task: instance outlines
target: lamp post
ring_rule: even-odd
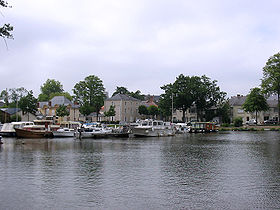
[[[173,108],[174,110],[173,103],[173,92],[172,95],[172,99],[171,97],[172,101],[172,111],[171,109],[172,113],[171,115],[172,119],[172,124],[173,122]]]

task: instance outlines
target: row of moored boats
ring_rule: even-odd
[[[74,137],[79,139],[88,138],[122,137],[138,136],[149,137],[157,137],[172,136],[179,133],[186,133],[196,131],[190,126],[185,123],[181,123],[175,124],[169,122],[165,122],[160,120],[155,120],[148,119],[144,120],[141,120],[135,123],[128,125],[124,126],[116,125],[109,126],[105,124],[97,123],[92,123],[82,124],[79,122],[62,122],[61,124],[57,125],[52,124],[52,121],[44,120],[36,120],[32,122],[19,122],[5,123],[0,131],[0,135],[5,136],[16,136],[20,138],[35,138],[58,137]]]

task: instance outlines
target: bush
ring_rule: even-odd
[[[234,121],[234,125],[235,127],[239,127],[243,125],[243,121],[241,117],[237,117],[239,118],[235,118]]]
[[[21,116],[19,115],[15,116],[17,115],[12,115],[10,118],[10,122],[12,122],[21,121]],[[18,116],[18,120],[17,118]]]
[[[228,123],[225,123],[221,124],[221,127],[230,127],[230,124]]]

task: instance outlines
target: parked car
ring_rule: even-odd
[[[270,120],[266,120],[265,119],[264,124],[269,125],[273,125],[278,124],[278,121],[277,121],[273,119],[268,119]]]
[[[249,125],[256,125],[256,120],[255,119],[251,119],[248,121],[246,121],[246,124]]]

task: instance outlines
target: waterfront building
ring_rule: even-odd
[[[130,96],[123,94],[118,94],[114,96],[105,100],[104,105],[104,111],[108,112],[111,105],[115,106],[115,111],[116,113],[114,117],[113,116],[113,121],[119,121],[120,123],[133,122],[134,122],[141,117],[140,116],[138,112],[138,107],[142,104],[141,101]]]
[[[3,123],[11,122],[12,120],[12,118],[15,119],[14,121],[32,121],[37,119],[36,116],[30,113],[23,114],[22,110],[19,108],[1,108],[0,111],[0,122]],[[19,117],[16,117],[17,115]],[[14,118],[13,117],[14,116],[15,116]]]
[[[242,118],[244,124],[248,121],[256,118],[256,116],[255,112],[252,113],[244,111],[242,107],[243,103],[244,104],[247,97],[248,96],[239,95],[239,94],[236,96],[234,96],[229,99],[229,101],[231,109],[231,121],[232,123],[234,119],[240,117]],[[258,119],[257,119],[259,123],[263,123],[266,120],[272,119],[278,121],[278,103],[277,99],[273,97],[269,97],[267,100],[267,103],[269,107],[269,110],[265,111],[258,112]]]
[[[72,102],[64,96],[55,96],[50,100],[46,102],[39,102],[39,106],[38,109],[42,114],[44,118],[52,116],[56,123],[63,121],[79,121],[80,112],[79,111],[79,105]],[[62,117],[60,118],[56,116],[56,109],[61,105],[63,105],[67,107],[69,114],[69,116]]]

